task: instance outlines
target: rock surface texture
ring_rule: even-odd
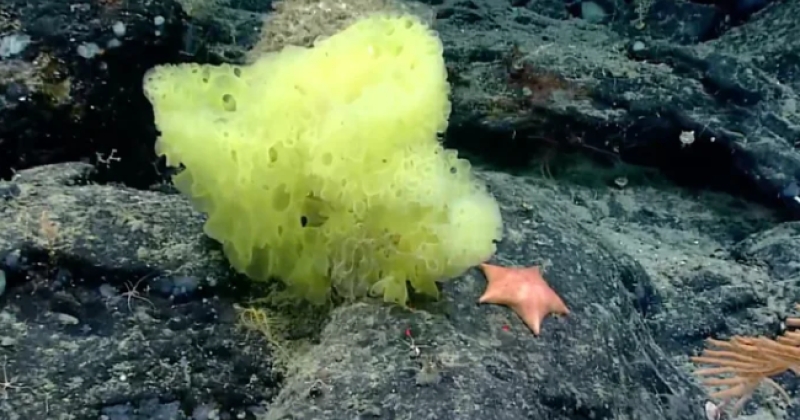
[[[703,420],[707,391],[693,379],[689,356],[699,352],[708,336],[774,335],[800,295],[800,202],[800,110],[796,107],[800,85],[800,39],[792,25],[800,13],[800,2],[776,2],[734,29],[710,5],[654,0],[645,12],[614,1],[620,12],[591,25],[560,1],[447,0],[427,5],[446,48],[455,107],[446,143],[474,158],[477,175],[488,184],[502,208],[506,233],[491,263],[509,266],[542,265],[545,278],[571,309],[568,317],[549,317],[536,338],[507,307],[476,304],[487,283],[478,268],[444,284],[440,302],[417,301],[411,311],[366,300],[319,310],[280,307],[251,300],[270,294],[231,272],[217,245],[202,234],[203,217],[164,183],[163,167],[154,160],[152,114],[141,92],[141,76],[152,65],[168,62],[245,62],[249,48],[258,43],[269,2],[183,0],[70,2],[6,0],[0,4],[0,169],[0,304],[0,419],[216,419],[322,420],[435,418],[445,420],[577,419]],[[758,393],[744,411],[768,419],[800,418],[800,410],[768,392]],[[800,381],[784,374],[775,379],[793,396]]]

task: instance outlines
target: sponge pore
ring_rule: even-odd
[[[156,124],[161,133],[155,149],[171,165],[185,168],[173,178],[177,188],[191,199],[195,208],[209,215],[203,230],[222,245],[232,267],[256,280],[280,279],[298,296],[315,303],[326,303],[332,290],[345,297],[358,298],[374,291],[387,301],[406,304],[408,281],[420,293],[438,297],[436,282],[451,278],[490,257],[500,236],[502,222],[496,201],[472,175],[469,163],[442,147],[437,136],[446,129],[451,106],[441,43],[436,35],[416,17],[404,15],[375,15],[360,20],[335,35],[317,42],[312,48],[291,47],[263,56],[249,66],[181,64],[155,67],[145,76],[144,90],[154,109]]]

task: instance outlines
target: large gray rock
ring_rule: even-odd
[[[31,418],[47,409],[54,416],[69,413],[79,418],[151,418],[180,419],[215,408],[234,417],[243,413],[270,419],[435,418],[449,419],[520,418],[577,419],[702,419],[703,392],[692,383],[683,363],[700,342],[692,327],[718,315],[692,311],[680,314],[691,324],[672,325],[668,319],[679,314],[674,307],[697,298],[672,294],[650,258],[638,260],[623,248],[650,240],[646,233],[670,212],[686,211],[686,223],[713,216],[700,211],[701,205],[675,191],[636,186],[624,191],[555,184],[551,181],[478,170],[500,202],[505,220],[505,235],[494,261],[506,265],[544,265],[546,278],[573,311],[568,317],[547,319],[542,336],[534,337],[508,308],[475,304],[486,283],[477,269],[445,284],[440,302],[416,301],[413,312],[369,301],[335,307],[317,325],[286,339],[306,344],[284,348],[282,369],[275,371],[277,356],[262,340],[269,339],[237,327],[237,309],[264,292],[230,272],[216,245],[202,235],[201,219],[179,195],[92,184],[92,168],[83,164],[63,164],[26,171],[0,186],[3,196],[0,224],[0,260],[10,285],[0,300],[0,332],[7,370],[21,388],[8,390],[0,411],[9,418]],[[736,225],[743,236],[771,220],[758,209],[747,209],[736,216],[721,217],[710,232],[658,237],[689,254],[693,243],[734,245],[726,229]],[[314,311],[302,311],[289,321],[306,326]],[[404,331],[409,329],[421,353],[416,356]],[[697,268],[677,266],[676,273],[692,274]],[[671,202],[671,209],[659,209],[658,197]],[[657,204],[647,209],[648,198]]]
[[[531,159],[583,150],[615,165],[621,161],[659,168],[686,185],[722,189],[788,209],[795,218],[800,214],[800,158],[796,143],[800,136],[797,85],[800,72],[795,24],[800,5],[794,1],[774,2],[741,26],[731,27],[742,14],[683,0],[633,2],[598,0],[590,3],[603,7],[607,14],[594,25],[581,18],[580,2],[505,0],[430,0],[436,27],[444,41],[454,95],[454,112],[447,142],[478,158],[505,165],[527,166]],[[150,108],[141,93],[141,77],[147,69],[158,63],[184,61],[203,62],[244,61],[249,48],[258,43],[261,25],[273,2],[266,0],[129,0],[72,4],[56,1],[11,0],[0,3],[0,39],[29,40],[19,52],[9,48],[0,66],[0,135],[8,145],[0,150],[0,176],[9,176],[11,171],[46,163],[79,160],[97,162],[103,178],[143,188],[164,178],[154,164]],[[103,52],[86,57],[97,46]],[[126,30],[117,36],[119,24]]]
[[[153,164],[151,115],[140,90],[143,71],[160,61],[243,61],[247,48],[258,40],[259,21],[269,2],[163,1],[94,2],[88,5],[13,0],[0,3],[0,36],[31,36],[24,50],[0,62],[0,129],[2,174],[48,162],[86,158],[97,165],[73,163],[35,167],[0,185],[0,266],[8,282],[0,300],[0,354],[8,387],[0,386],[0,418],[155,419],[217,418],[318,419],[388,418],[702,419],[704,391],[692,381],[687,357],[698,351],[704,338],[780,333],[780,321],[800,298],[797,282],[797,228],[771,211],[722,194],[680,190],[647,171],[629,168],[624,161],[654,166],[688,185],[721,188],[793,210],[798,181],[797,38],[791,38],[798,2],[778,2],[749,23],[701,45],[714,18],[704,6],[655,0],[655,13],[674,3],[676,16],[693,14],[678,34],[673,19],[650,20],[643,31],[634,30],[624,18],[594,25],[567,16],[559,1],[516,2],[448,0],[434,6],[454,88],[454,115],[446,141],[479,161],[516,167],[517,175],[478,169],[502,205],[507,230],[494,261],[508,265],[544,264],[546,278],[573,311],[568,317],[548,319],[537,338],[505,307],[475,304],[486,282],[476,269],[444,285],[442,302],[414,302],[414,312],[366,301],[325,310],[263,306],[281,327],[259,334],[241,327],[241,308],[252,306],[251,298],[274,296],[269,287],[254,285],[231,272],[217,245],[202,235],[202,219],[180,195],[105,184],[108,179],[143,187],[162,179]],[[758,395],[746,410],[766,418],[798,417],[797,407],[782,408],[768,395]],[[117,37],[124,42],[88,59],[77,48],[90,42],[101,45]],[[575,149],[589,151],[603,163],[598,166],[567,152]],[[776,379],[790,390],[798,387],[796,379],[784,376]],[[405,331],[409,329],[421,354],[413,353]],[[114,24],[126,23],[126,35],[115,36]],[[163,31],[154,30],[157,15],[164,18]],[[694,142],[679,141],[689,131],[695,132]]]
[[[328,309],[264,307],[285,324],[280,338],[243,329],[237,314],[255,298],[271,296],[269,289],[254,286],[230,271],[216,244],[202,235],[202,218],[178,195],[94,184],[91,165],[65,164],[27,170],[0,186],[0,266],[9,282],[0,302],[0,351],[14,385],[0,402],[0,414],[25,420],[47,410],[56,418],[67,413],[78,418],[182,419],[212,411],[235,417],[277,419],[427,418],[460,419],[509,418],[702,419],[703,391],[692,382],[687,357],[700,349],[703,338],[778,333],[780,321],[799,298],[793,256],[797,243],[794,223],[782,223],[769,211],[720,194],[690,194],[652,179],[634,181],[624,189],[579,185],[585,174],[559,180],[478,170],[499,200],[505,221],[505,236],[493,261],[505,265],[541,264],[552,287],[561,294],[573,313],[566,317],[546,319],[542,336],[534,337],[507,307],[475,304],[486,283],[477,269],[444,284],[441,302],[413,301],[413,312],[369,300]],[[765,415],[776,406],[771,399],[758,397],[748,409]],[[584,167],[589,174],[603,174],[601,167]],[[409,330],[420,353],[416,354],[405,331]],[[796,386],[789,378],[777,378],[786,387]]]
[[[613,162],[619,160],[662,169],[676,180],[690,185],[718,188],[786,207],[796,217],[800,217],[800,155],[800,114],[798,88],[800,65],[796,23],[800,8],[799,2],[776,2],[747,23],[705,43],[684,45],[663,37],[664,26],[656,24],[636,33],[624,13],[608,24],[594,25],[562,15],[537,13],[538,1],[526,7],[510,7],[502,1],[448,0],[438,7],[437,29],[444,40],[453,83],[455,111],[448,137],[449,144],[483,159],[503,164],[525,166],[543,150],[584,150]],[[681,22],[684,31],[705,26],[697,21],[702,11],[678,8],[658,11],[665,21]]]
[[[0,224],[0,265],[9,284],[0,299],[0,354],[6,376],[13,381],[11,389],[0,388],[0,419],[74,418],[79,419],[184,419],[195,410],[225,409],[258,412],[258,405],[274,397],[282,380],[260,336],[242,334],[237,328],[237,312],[230,302],[206,287],[211,279],[225,278],[227,270],[218,253],[203,240],[200,220],[180,197],[90,184],[94,170],[84,163],[40,167],[21,172],[12,183],[1,183]]]
[[[14,171],[49,163],[81,160],[95,162],[103,160],[112,165],[99,165],[104,173],[110,168],[114,179],[144,188],[157,179],[152,164],[152,146],[146,139],[152,137],[151,116],[141,90],[142,74],[156,63],[181,59],[184,14],[178,4],[170,0],[116,0],[84,2],[5,0],[0,3],[0,45],[14,45],[9,49],[0,48],[0,136],[3,140],[0,150],[0,177],[8,178]]]

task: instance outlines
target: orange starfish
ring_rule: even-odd
[[[479,303],[488,303],[504,305],[512,309],[538,337],[541,327],[541,323],[549,314],[554,313],[565,315],[569,315],[569,310],[555,291],[550,287],[542,276],[538,266],[522,268],[511,268],[481,263],[480,267],[486,276],[488,283],[485,292],[479,299]]]

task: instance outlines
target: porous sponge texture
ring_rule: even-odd
[[[436,282],[451,278],[492,256],[502,228],[498,205],[482,184],[473,179],[469,163],[441,146],[436,135],[446,130],[450,107],[442,46],[436,34],[415,17],[406,15],[375,15],[362,19],[311,48],[291,47],[264,56],[248,66],[171,65],[157,67],[146,74],[143,88],[154,109],[156,124],[161,133],[155,148],[172,165],[186,168],[173,178],[177,189],[192,199],[195,208],[208,214],[204,232],[221,243],[232,266],[255,280],[280,279],[297,295],[317,304],[326,302],[332,289],[353,299],[375,291],[387,301],[405,304],[408,298],[406,280],[419,292],[438,297]]]

